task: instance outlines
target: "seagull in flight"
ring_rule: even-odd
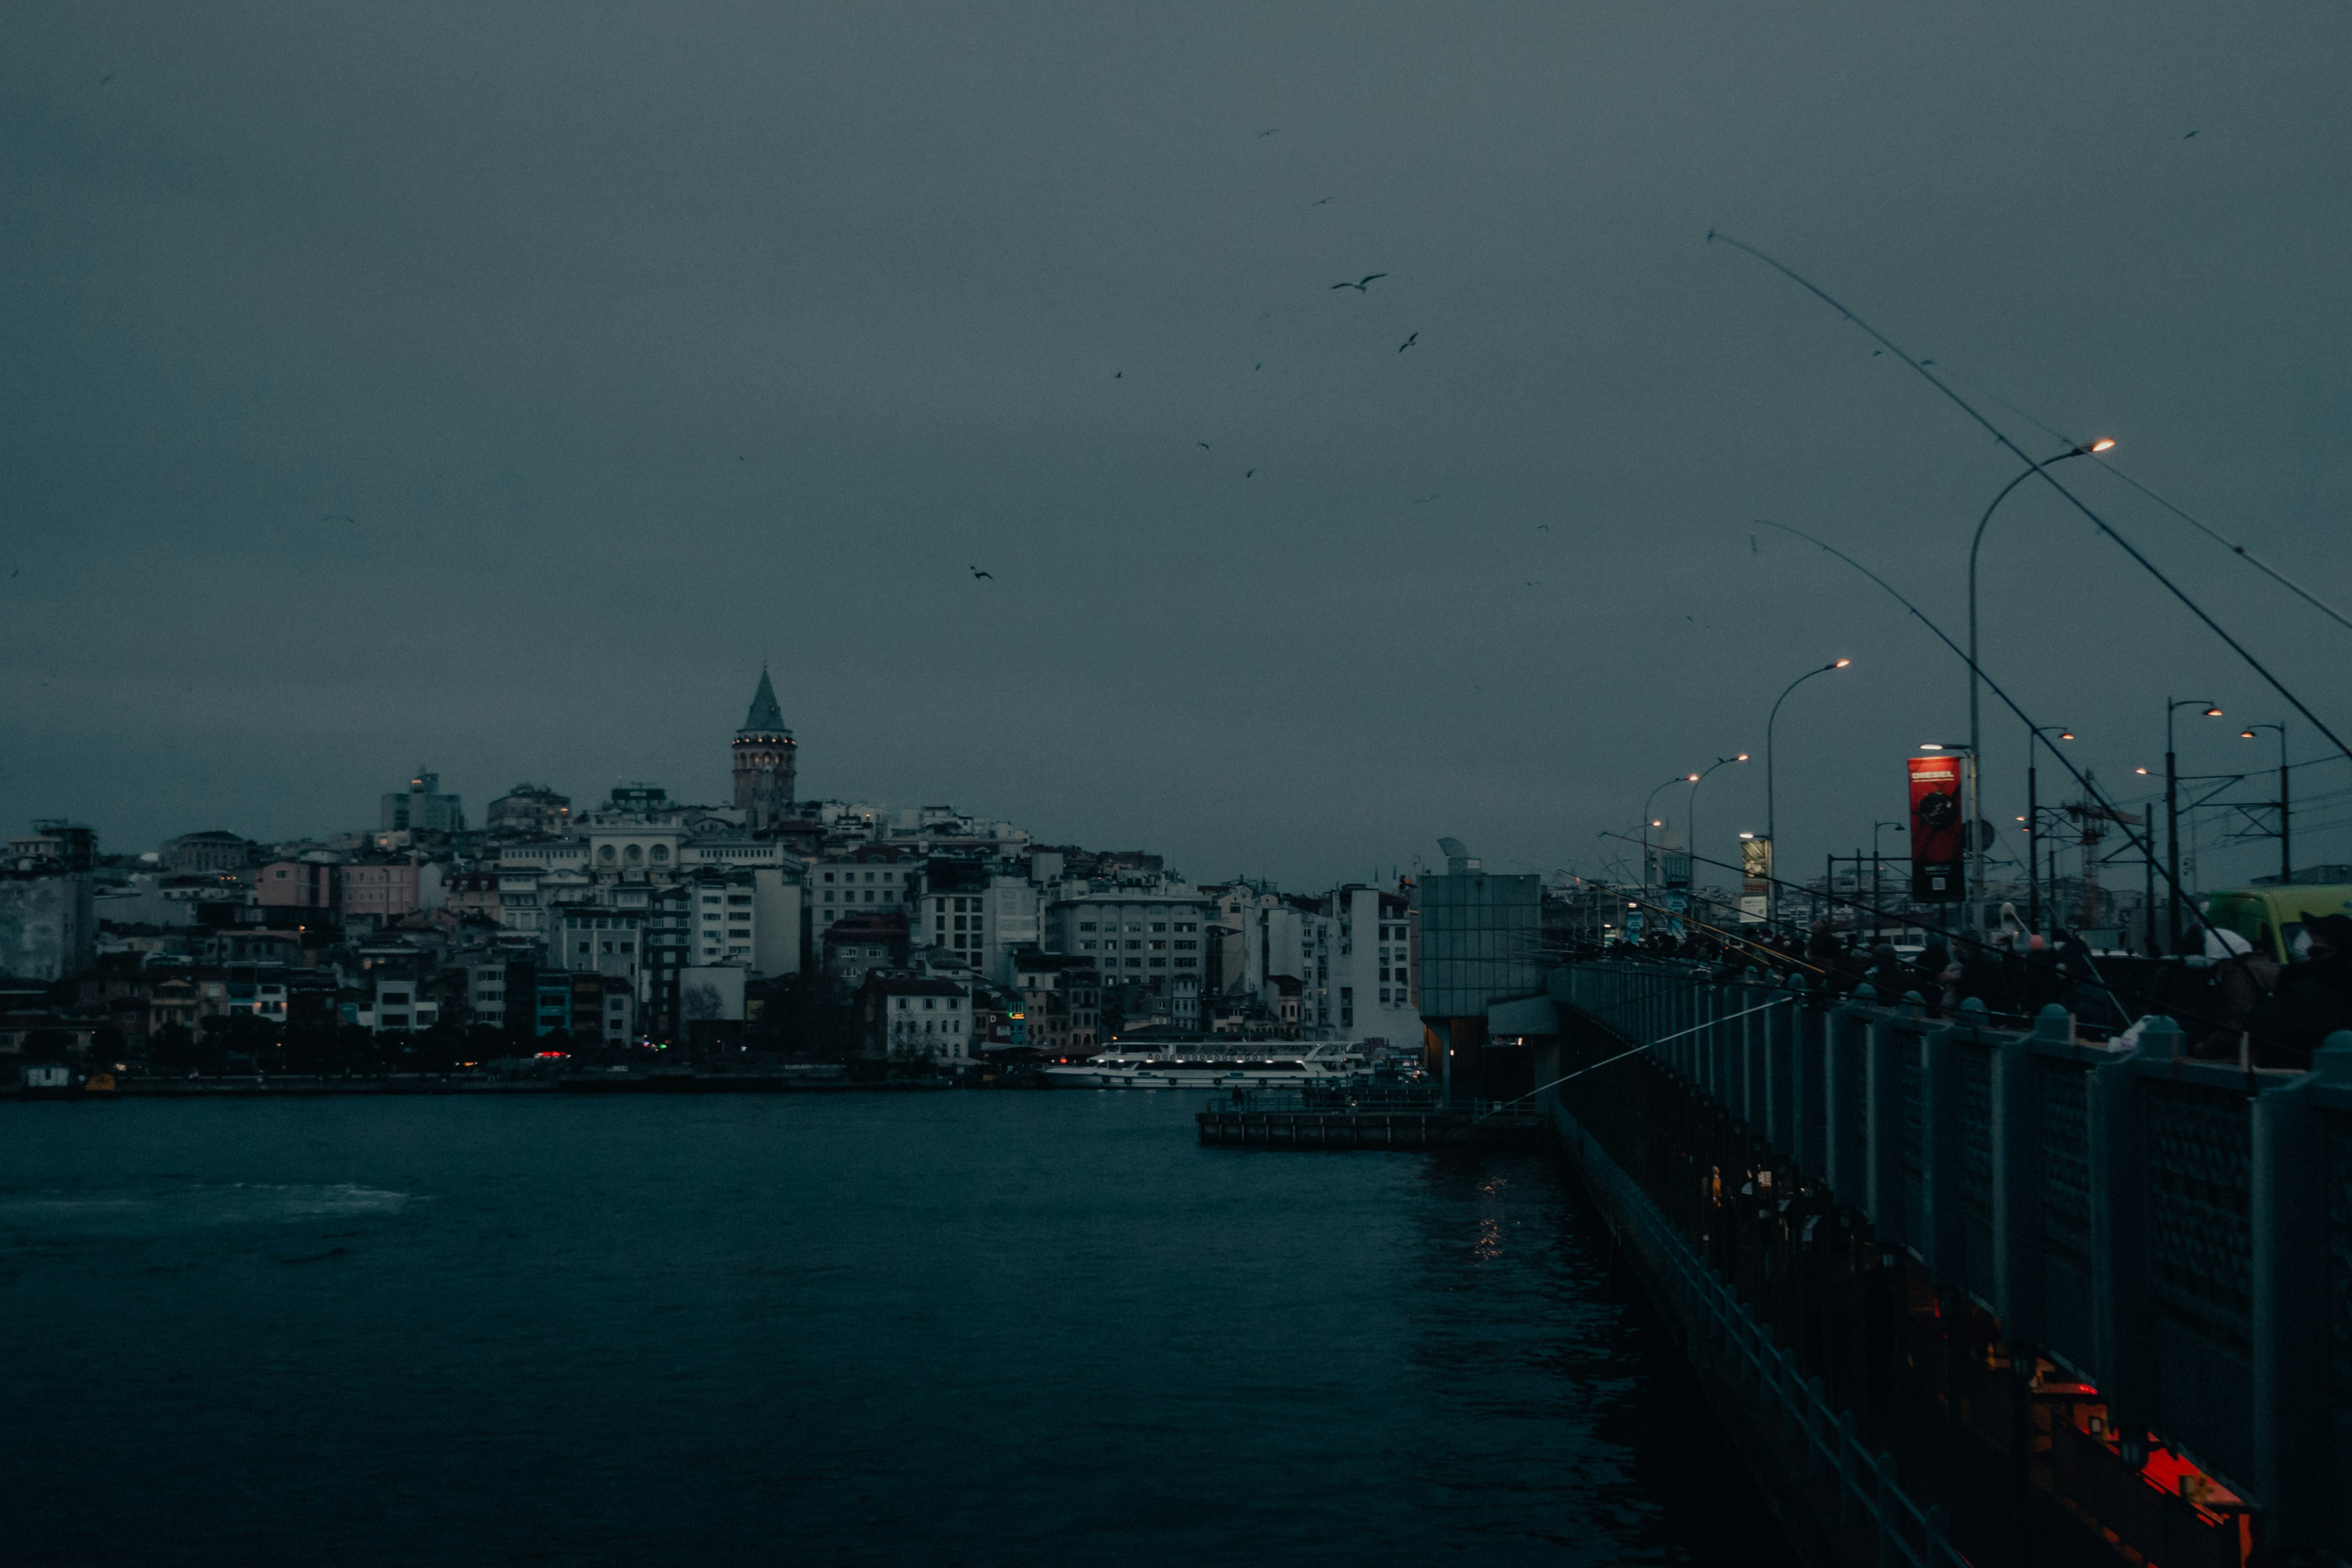
[[[1432,492],[1431,494],[1413,499],[1412,505],[1425,504],[1439,498],[1442,492]]]
[[[1207,442],[1195,442],[1202,450],[1208,450],[1212,449]]]
[[[1270,128],[1260,132],[1257,139],[1264,139],[1278,132],[1279,128]]]
[[[1325,205],[1335,199],[1336,195],[1328,195],[1324,198],[1309,203],[1310,207]]]
[[[328,514],[319,521],[339,521],[356,524],[356,520],[345,514]]]
[[[1244,478],[1247,479],[1253,478],[1255,473],[1255,468],[1245,470]]]
[[[1417,342],[1418,332],[1414,331],[1399,348],[1397,352],[1401,353],[1413,345]]]
[[[992,574],[981,569],[972,564],[970,568],[975,580],[993,580]]]
[[[1549,528],[1548,524],[1540,524],[1536,525],[1537,531],[1549,531]]]
[[[1388,274],[1380,273],[1364,276],[1360,281],[1352,282],[1341,281],[1331,286],[1333,289],[1348,289],[1352,288],[1360,292],[1368,292],[1368,285],[1371,281],[1385,278]]]

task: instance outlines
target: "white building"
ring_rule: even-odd
[[[987,870],[972,862],[930,862],[914,898],[909,940],[917,946],[928,945],[950,953],[998,984],[1011,984],[1013,953],[1039,946],[1042,937],[1042,890],[1023,876]]]
[[[893,1059],[935,1059],[949,1063],[969,1059],[974,1052],[968,988],[951,980],[894,975],[868,977],[867,985],[876,1006],[871,1039],[878,1053]]]
[[[920,887],[923,859],[912,849],[877,845],[864,846],[823,857],[809,865],[806,875],[807,907],[813,942],[821,945],[829,926],[849,912],[914,915]]]
[[[1168,979],[1181,973],[1198,980],[1203,970],[1203,924],[1210,923],[1217,906],[1210,895],[1191,891],[1116,889],[1055,898],[1043,916],[1044,951],[1090,958],[1096,961],[1104,984],[1144,984],[1164,992]]]

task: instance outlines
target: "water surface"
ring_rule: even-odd
[[[1195,1144],[1191,1096],[1097,1092],[814,1097],[369,1099],[0,1105],[0,1502],[15,1563],[416,1563],[1466,1562],[1780,1563],[1773,1528],[1663,1339],[1608,1266],[1599,1227],[1543,1155],[1230,1152]]]

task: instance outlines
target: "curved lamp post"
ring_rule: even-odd
[[[1650,814],[1657,794],[1664,789],[1677,784],[1695,783],[1701,776],[1696,773],[1682,774],[1657,786],[1651,792],[1645,803],[1643,815],[1644,859],[1643,869],[1643,887],[1646,899],[1651,884],[1650,879],[1653,863],[1650,842],[1650,830],[1654,827],[1663,827],[1663,819],[1654,819]]]
[[[1774,729],[1780,706],[1798,687],[1815,677],[1849,667],[1853,661],[1849,658],[1840,658],[1804,673],[1788,685],[1773,704],[1767,724],[1767,829],[1765,837],[1772,855],[1777,856],[1777,848],[1774,780]],[[1777,921],[1777,878],[1770,883],[1769,908]]]
[[[2281,886],[2293,886],[2293,873],[2289,835],[2289,767],[2286,752],[2287,735],[2284,724],[2255,723],[2242,729],[2240,739],[2255,740],[2257,731],[2271,730],[2277,731],[2280,742],[2279,796],[2278,800],[2281,875]]]
[[[1706,768],[1690,777],[1685,812],[1686,832],[1689,841],[1688,847],[1693,858],[1693,879],[1695,884],[1696,838],[1695,811],[1696,795],[1700,784],[1717,768],[1731,763],[1745,763],[1750,755],[1743,752],[1731,757],[1720,757]]]
[[[1969,745],[1981,776],[1978,614],[1978,563],[1982,538],[1996,509],[2023,480],[2055,464],[2079,456],[2103,454],[2116,446],[2113,437],[2101,437],[2074,447],[2020,473],[2000,489],[1985,510],[1972,538],[1969,565],[1968,594],[1968,632]],[[1969,900],[1970,928],[1981,933],[1981,864],[1973,816],[1980,811],[1979,802],[1969,802],[1971,817],[1965,833],[1966,866],[1965,886]]]
[[[2174,717],[2179,708],[2198,707],[2207,718],[2223,718],[2223,710],[2209,700],[2168,700],[2167,720],[2166,782],[2165,797],[2168,830],[2167,858],[2169,951],[2177,952],[2181,939],[2181,906],[2177,789],[2178,777],[2175,751]]]

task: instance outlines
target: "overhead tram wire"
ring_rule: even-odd
[[[1767,265],[1825,302],[1916,373],[2033,471],[2033,475],[2063,498],[2161,584],[2347,758],[2352,758],[2352,750],[2257,658],[2108,522],[2048,471],[2050,464],[2032,458],[1952,387],[1844,304],[1800,274],[1756,247],[1711,228],[1706,237],[1710,244],[1717,239]]]
[[[1884,579],[1847,553],[1802,531],[1767,520],[1756,520],[1760,526],[1772,527],[1803,539],[1857,570],[1890,595],[1945,644],[2022,723],[2032,728],[2033,720],[1968,653],[1912,602]],[[2181,892],[2166,866],[2157,865],[2151,841],[2144,842],[2123,819],[2118,805],[2062,752],[2053,746],[2049,752],[2089,796],[2116,817],[2116,826],[2132,847],[2147,856],[2156,874],[2171,892]],[[2184,893],[2183,900],[2201,929],[2211,929]]]
[[[2138,492],[2231,552],[2344,628],[2352,631],[2352,620],[2253,554],[2247,547],[2236,542],[2110,461],[2097,465],[2097,470],[2107,474]],[[1939,362],[1937,368],[1944,370],[1948,378],[1973,386],[1980,395],[1995,402],[2055,439],[2080,445],[2047,423],[1971,378],[1959,375]]]

